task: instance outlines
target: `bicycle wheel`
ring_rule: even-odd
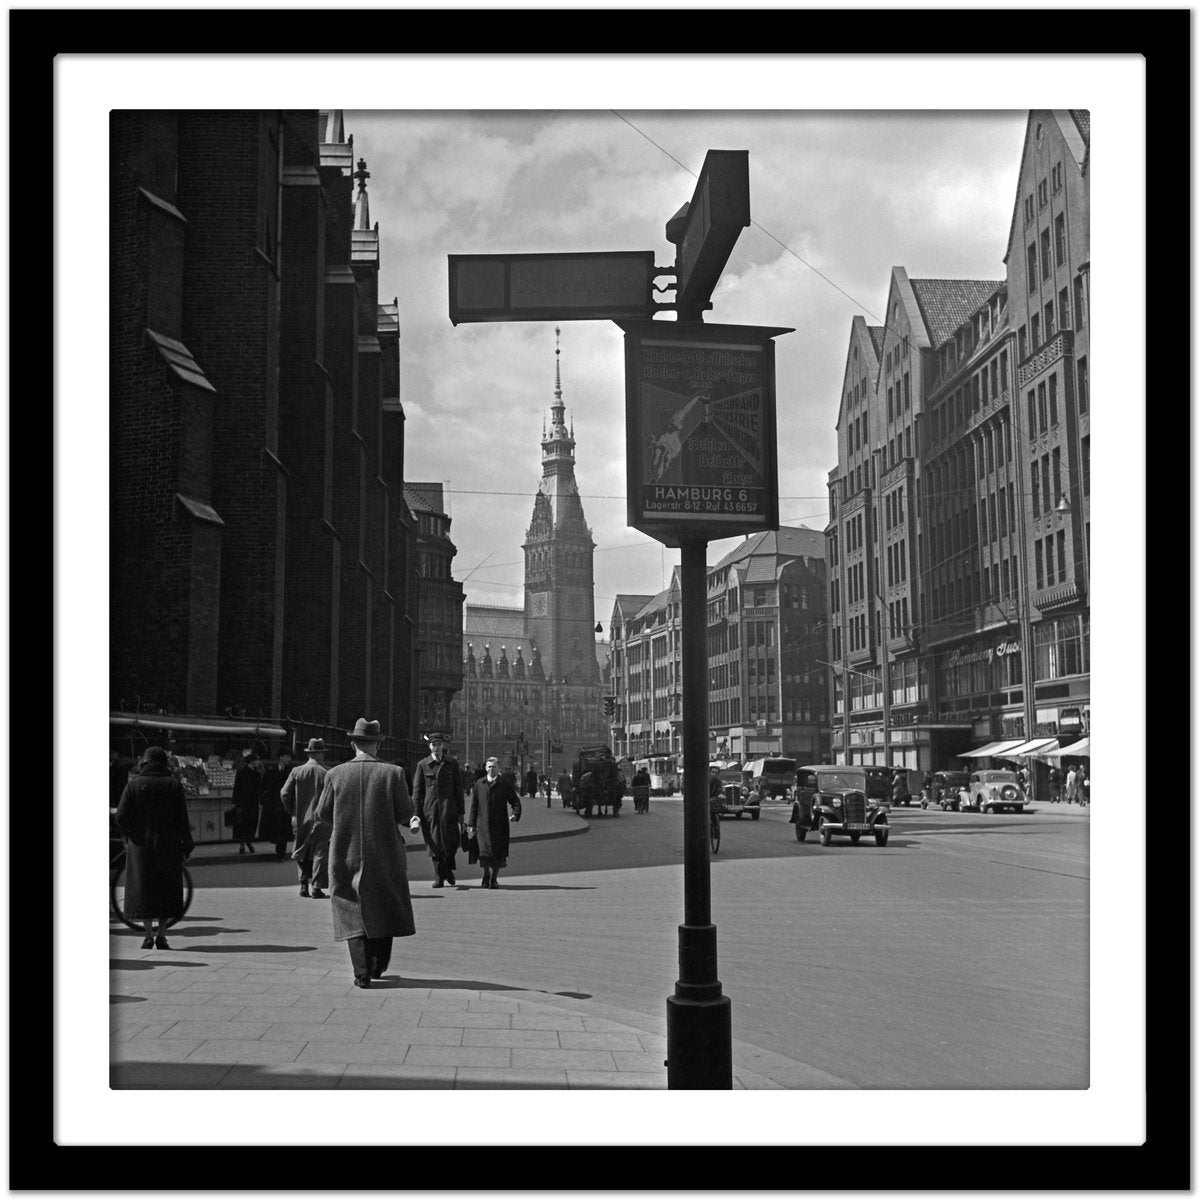
[[[112,872],[110,883],[110,904],[113,914],[128,928],[141,932],[144,928],[144,919],[128,917],[124,910],[125,891],[124,882],[124,864]],[[188,911],[194,894],[194,884],[190,874],[185,865],[182,869],[183,903],[181,916]],[[167,918],[166,926],[170,927],[177,923],[180,917]]]
[[[720,822],[718,818],[713,818],[710,822],[710,841],[712,853],[716,854],[719,850],[721,834],[720,827]]]

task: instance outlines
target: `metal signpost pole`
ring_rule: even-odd
[[[673,995],[667,998],[667,1057],[669,1089],[732,1089],[731,1000],[723,994],[717,971],[717,930],[711,919],[711,894],[709,854],[707,633],[706,628],[707,571],[706,566],[707,539],[681,540],[681,604],[683,697],[684,815],[684,924],[679,927],[679,975]]]

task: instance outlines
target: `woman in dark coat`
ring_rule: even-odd
[[[479,861],[483,869],[483,878],[480,886],[484,888],[498,888],[497,880],[499,869],[506,866],[510,842],[509,821],[519,820],[521,808],[519,797],[512,781],[498,772],[498,760],[493,756],[486,762],[486,775],[474,784],[467,817],[468,835],[477,837]]]
[[[236,813],[233,829],[233,838],[239,842],[239,854],[254,853],[254,841],[258,824],[261,786],[260,761],[256,755],[250,753],[235,773],[232,801]]]
[[[125,906],[127,916],[143,918],[145,935],[142,948],[170,949],[164,933],[169,920],[183,916],[183,864],[193,850],[184,791],[179,781],[171,773],[165,749],[150,746],[144,753],[140,773],[130,776],[117,809],[116,822],[126,839]],[[157,939],[152,937],[152,920],[158,919]]]

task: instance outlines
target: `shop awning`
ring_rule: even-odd
[[[270,739],[288,737],[287,731],[280,726],[256,721],[226,718],[145,713],[127,713],[115,712],[110,714],[110,725],[145,727],[149,729],[162,729],[195,734],[241,735],[252,738],[257,737]]]
[[[1054,754],[1058,752],[1058,738],[1040,738],[1025,742],[1006,752],[1005,757],[1036,757],[1044,755]]]
[[[1063,746],[1057,751],[1052,753],[1057,757],[1090,757],[1090,736],[1082,739],[1068,746]]]
[[[1013,747],[1021,746],[1024,739],[1016,739],[989,743],[983,746],[957,756],[961,758],[998,757],[1006,757]]]

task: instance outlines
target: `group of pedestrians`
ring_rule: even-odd
[[[521,802],[512,779],[500,772],[498,758],[490,757],[467,795],[459,765],[446,755],[448,736],[440,731],[427,734],[430,753],[416,767],[411,795],[403,768],[379,758],[380,722],[360,718],[348,735],[355,754],[348,762],[326,768],[324,740],[312,738],[305,749],[305,762],[294,768],[286,752],[274,767],[249,754],[235,776],[233,833],[242,854],[253,850],[254,831],[273,840],[278,858],[284,858],[289,836],[294,836],[301,897],[331,900],[334,939],[347,942],[356,987],[368,987],[388,969],[394,939],[415,933],[402,826],[421,835],[435,869],[434,887],[455,886],[456,854],[462,849],[483,868],[481,888],[497,889],[500,871],[508,865],[511,822],[521,819]],[[164,929],[183,914],[183,866],[194,849],[184,791],[163,748],[150,746],[122,788],[114,819],[126,842],[125,913],[144,922],[143,949],[170,949]],[[115,759],[110,760],[110,798],[116,793]]]
[[[1085,764],[1071,765],[1065,774],[1056,766],[1050,768],[1048,781],[1051,803],[1077,803],[1081,806],[1087,806],[1090,796],[1090,781]]]

